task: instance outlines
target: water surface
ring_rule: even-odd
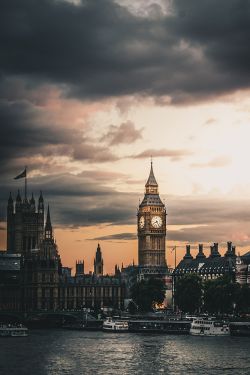
[[[99,375],[114,374],[122,375],[141,374],[159,374],[163,373],[171,375],[187,374],[218,375],[245,375],[250,374],[250,361],[249,356],[250,338],[230,337],[204,337],[119,333],[89,332],[58,330],[33,330],[27,338],[0,338],[0,374],[7,375],[41,375],[72,374],[76,375],[91,374]]]

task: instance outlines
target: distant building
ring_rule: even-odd
[[[22,260],[21,254],[9,254],[4,251],[0,251],[0,310],[17,311],[21,309],[21,276],[20,272]]]
[[[28,201],[27,196],[22,200],[19,190],[15,202],[13,200],[11,193],[8,200],[7,213],[7,252],[10,253],[26,255],[33,249],[39,248],[44,236],[44,200],[41,192],[38,201],[37,210],[36,205],[33,195]]]
[[[154,175],[152,162],[149,176],[145,186],[145,193],[144,198],[139,205],[137,216],[138,220],[137,232],[138,234],[138,265],[144,267],[166,267],[166,209],[160,198],[158,190],[158,185]]]
[[[237,256],[236,261],[236,280],[239,284],[244,285],[244,284],[249,286],[250,288],[250,252],[247,252],[247,253],[241,256]]]
[[[199,248],[198,253],[195,258],[191,254],[190,245],[186,245],[186,253],[185,255],[173,272],[173,276],[175,280],[181,277],[186,274],[190,273],[194,273],[202,277],[203,280],[215,279],[221,276],[228,275],[235,281],[236,261],[235,248],[230,241],[227,244],[227,250],[224,256],[221,256],[218,249],[218,243],[214,243],[214,244],[210,249],[210,254],[207,258],[204,254],[203,249],[203,245],[199,243]]]
[[[94,261],[94,274],[97,276],[102,276],[103,274],[103,261],[102,254],[99,242],[98,245],[96,252],[96,255]]]
[[[168,301],[171,300],[172,289],[170,273],[166,261],[166,208],[159,195],[158,184],[154,175],[152,160],[149,176],[145,185],[145,192],[144,197],[137,210],[137,225],[138,247],[138,265],[130,265],[126,268],[122,267],[121,272],[121,276],[125,283],[126,287],[126,294],[127,304],[130,297],[130,292],[131,288],[135,283],[148,278],[160,278],[165,281],[166,290],[166,294],[168,297]]]
[[[149,277],[159,277],[164,279],[169,272],[167,267],[166,260],[166,208],[159,195],[158,184],[154,175],[153,166],[152,162],[148,179],[145,185],[145,192],[144,197],[138,208],[137,215],[138,254],[137,279],[138,281]],[[132,275],[129,270],[129,275]]]
[[[19,192],[18,192],[15,204],[10,193],[7,209],[7,252],[0,252],[0,309],[16,311],[52,311],[70,309],[113,307],[119,309],[124,307],[124,284],[121,278],[121,274],[118,266],[115,267],[115,276],[103,276],[103,260],[100,245],[98,245],[94,262],[94,273],[85,275],[84,270],[84,261],[77,261],[75,277],[71,275],[71,268],[63,267],[54,237],[50,214],[50,210],[48,206],[46,222],[44,227],[44,203],[42,194],[40,194],[37,211],[34,196],[29,201],[26,197],[22,200]]]

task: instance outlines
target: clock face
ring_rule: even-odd
[[[160,228],[162,225],[162,221],[161,217],[157,216],[153,216],[151,220],[151,223],[154,228]]]
[[[141,216],[139,220],[139,224],[140,228],[143,228],[145,224],[145,220],[143,216]]]

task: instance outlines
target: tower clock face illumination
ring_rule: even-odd
[[[139,224],[140,228],[143,228],[145,224],[145,220],[143,216],[141,216],[139,220]]]
[[[161,217],[157,216],[153,216],[151,220],[151,223],[154,228],[160,228],[162,225],[162,221]]]

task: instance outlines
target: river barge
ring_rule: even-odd
[[[149,333],[172,334],[179,334],[177,335],[185,334],[189,334],[191,323],[187,321],[176,321],[156,320],[131,320],[128,322],[129,328],[129,332],[136,332],[140,333],[143,332]]]
[[[116,320],[110,317],[108,317],[103,323],[103,331],[108,332],[128,332],[128,322],[123,320]]]
[[[14,325],[12,324],[7,324],[1,323],[0,326],[0,337],[24,337],[28,336],[28,329],[21,324]]]

